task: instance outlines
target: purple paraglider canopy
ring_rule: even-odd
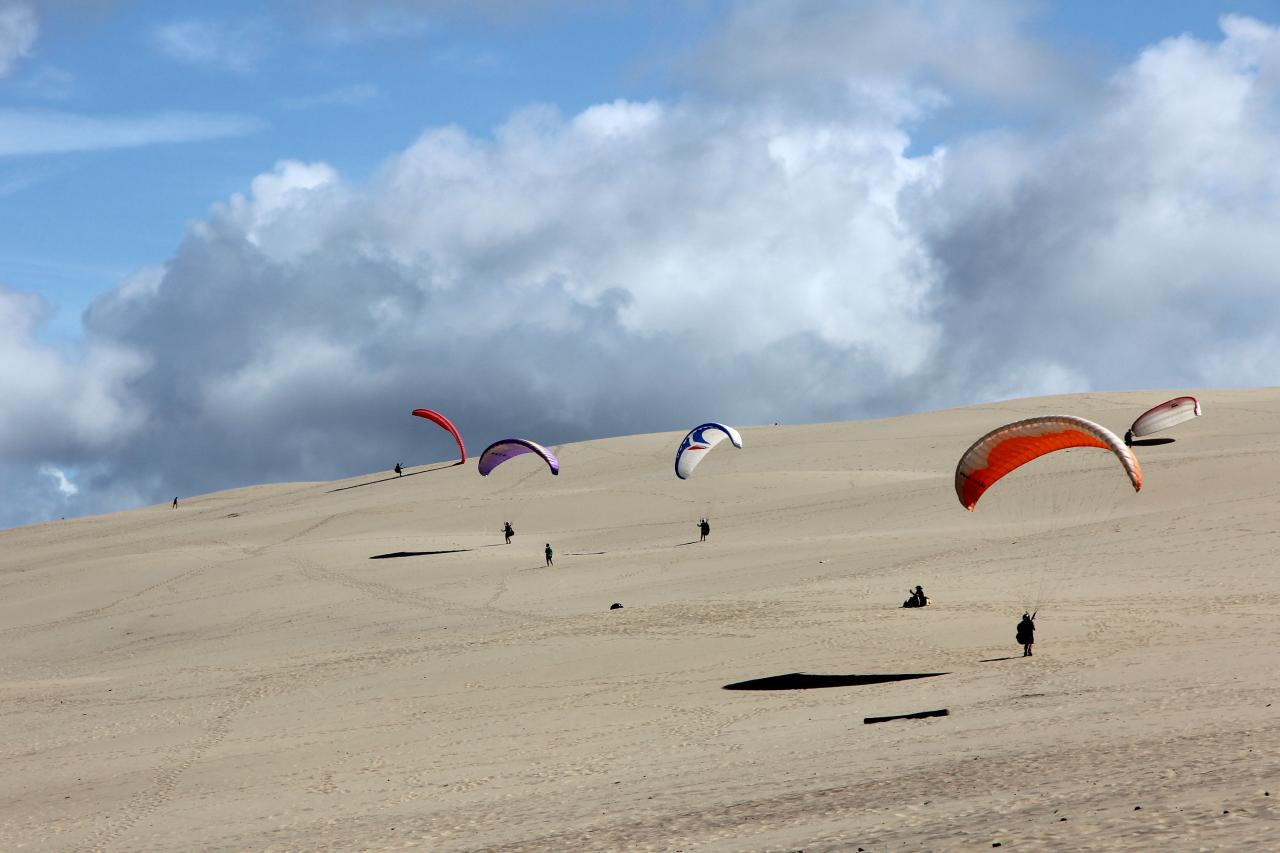
[[[508,438],[495,442],[485,449],[479,458],[478,469],[480,475],[486,476],[499,465],[512,458],[527,453],[533,453],[541,457],[547,464],[554,476],[559,474],[560,463],[556,456],[546,448],[530,440],[515,438]]]

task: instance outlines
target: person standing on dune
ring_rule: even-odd
[[[548,542],[545,547],[546,566],[553,566],[553,552],[552,548]]]
[[[511,543],[511,539],[515,532],[510,522],[504,522],[503,531],[505,539],[505,543],[509,545]]]
[[[1016,634],[1016,641],[1024,646],[1024,656],[1032,656],[1032,646],[1034,643],[1034,633],[1035,629],[1034,618],[1034,614],[1024,613],[1021,620],[1018,624]]]
[[[710,531],[710,526],[708,521],[704,518],[701,518],[698,526],[700,533],[700,541],[705,541]]]

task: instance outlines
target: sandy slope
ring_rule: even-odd
[[[1065,523],[1049,541],[1068,565],[1041,615],[1037,656],[1023,661],[1012,640],[1025,547],[959,507],[951,487],[954,462],[974,437],[1008,419],[1049,412],[1081,413],[1120,431],[1159,391],[1019,401],[875,422],[744,429],[745,450],[718,449],[688,484],[671,475],[675,433],[562,446],[563,476],[553,479],[526,457],[483,479],[468,467],[422,466],[410,476],[247,488],[147,509],[0,532],[0,707],[3,711],[0,850],[299,850],[419,848],[430,850],[907,850],[1280,849],[1280,697],[1277,693],[1280,390],[1202,392],[1206,416],[1171,432],[1177,443],[1139,449],[1148,485],[1105,523]],[[730,683],[796,673],[870,677],[823,689],[723,690]],[[862,717],[945,707],[950,717],[864,726]],[[897,608],[911,584],[923,583],[936,604],[922,613]],[[714,522],[709,542],[689,544],[704,511]],[[509,516],[519,533],[504,547],[497,527]],[[545,541],[556,547],[556,567],[542,566]],[[948,673],[903,681],[884,676]]]

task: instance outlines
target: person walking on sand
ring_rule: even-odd
[[[515,532],[509,521],[504,523],[503,532],[505,539],[505,543],[509,545],[511,543],[511,539]]]
[[[708,521],[704,518],[702,518],[698,525],[700,533],[700,541],[705,541],[710,531],[710,526]]]
[[[403,470],[401,464],[397,462],[394,468],[395,473],[399,476],[403,476]]]
[[[1024,656],[1032,656],[1032,646],[1034,643],[1034,633],[1035,629],[1034,618],[1035,614],[1024,613],[1017,627],[1016,636],[1016,641],[1024,646]]]
[[[553,552],[552,548],[548,542],[545,547],[546,566],[553,566]]]
[[[178,505],[178,499],[175,495],[175,497],[173,501],[171,509],[176,509]]]

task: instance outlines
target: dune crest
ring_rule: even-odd
[[[1024,660],[1012,636],[1020,609],[1010,591],[1024,551],[958,505],[953,486],[956,461],[974,439],[1005,421],[1045,414],[1078,414],[1121,434],[1139,412],[1183,389],[1016,400],[878,421],[742,428],[744,449],[710,453],[687,483],[671,471],[682,431],[558,445],[559,477],[529,454],[489,477],[443,461],[334,482],[248,487],[121,513],[0,531],[0,700],[5,710],[0,849],[197,849],[658,850],[1111,849],[1265,849],[1275,844],[1274,760],[1279,744],[1277,690],[1280,389],[1197,391],[1207,414],[1169,431],[1170,443],[1135,447],[1144,472],[1143,494],[1107,523],[1064,524],[1058,535],[1073,559],[1038,621],[1036,656]],[[901,598],[919,582],[932,606],[903,611]],[[705,515],[713,530],[702,543],[695,523]],[[862,722],[944,710],[948,715]]]

